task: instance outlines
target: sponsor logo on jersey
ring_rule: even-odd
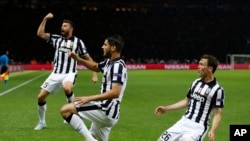
[[[203,96],[198,93],[193,93],[192,92],[191,97],[196,100],[201,102],[205,102],[206,99],[205,96]]]
[[[72,49],[65,46],[63,46],[59,48],[59,51],[62,52],[67,53],[71,51]]]

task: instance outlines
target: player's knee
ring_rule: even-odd
[[[61,114],[64,118],[67,118],[70,114],[75,113],[75,111],[74,107],[71,107],[74,105],[70,104],[65,104],[67,105],[63,105],[60,110]]]
[[[44,102],[45,101],[48,94],[47,92],[43,91],[41,91],[38,96],[39,97],[37,97],[39,102]]]
[[[65,82],[63,86],[63,89],[65,93],[70,94],[73,86],[74,85],[70,82]]]
[[[68,94],[70,94],[72,90],[71,87],[67,86],[64,86],[63,88],[65,93]]]
[[[60,112],[63,117],[67,117],[67,112],[68,114],[67,110],[68,111],[67,107],[65,105],[61,107]]]

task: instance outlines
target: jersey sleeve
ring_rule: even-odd
[[[189,89],[186,96],[187,98],[191,99],[191,88],[189,88]]]
[[[80,56],[82,57],[83,56],[88,53],[87,50],[87,49],[84,43],[80,38],[79,40],[78,38],[77,47],[76,53]]]
[[[127,76],[127,72],[125,66],[123,64],[119,63],[115,63],[113,66],[111,71],[112,83],[118,83],[122,85],[123,85],[123,84],[125,81]]]
[[[104,72],[104,68],[106,64],[108,61],[108,59],[105,59],[105,60],[98,63],[98,67],[101,72],[103,73]]]
[[[195,85],[199,80],[200,79],[197,79],[193,81],[188,90],[186,97],[190,99],[191,99],[191,95],[194,87]]]
[[[218,89],[215,96],[216,96],[215,99],[214,107],[221,108],[225,107],[224,106],[224,102],[225,96],[224,95],[224,91],[221,87],[220,89]]]
[[[56,41],[58,40],[59,37],[60,39],[60,35],[54,34],[50,34],[49,40],[46,41],[53,46],[55,49],[56,45]]]

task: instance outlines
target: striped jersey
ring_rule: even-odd
[[[207,83],[203,82],[201,78],[199,78],[194,81],[189,89],[187,96],[190,100],[190,102],[187,111],[186,111],[184,116],[187,118],[200,124],[202,124],[206,127],[208,126],[210,118],[210,114],[213,108],[223,108],[224,106],[224,98],[225,98],[223,89],[218,83],[215,78],[212,82]]]
[[[122,58],[118,58],[116,59],[111,61],[108,59],[104,60],[104,61],[99,63],[98,66],[100,70],[103,74],[101,90],[101,93],[104,93],[112,89],[112,84],[114,83],[118,83],[122,85],[122,89],[118,98],[113,99],[109,100],[105,100],[101,101],[101,106],[102,110],[106,113],[106,115],[110,117],[110,118],[117,119],[119,118],[120,107],[120,103],[122,100],[123,95],[126,87],[127,81],[127,69],[124,60],[120,59]]]
[[[82,56],[86,54],[87,52],[85,45],[82,40],[75,36],[73,36],[69,39],[67,39],[64,37],[60,35],[55,34],[51,34],[49,39],[48,42],[48,43],[52,44],[55,50],[54,57],[54,68],[53,72],[59,74],[76,73],[77,71],[76,67],[77,65],[77,61],[76,61],[72,58],[68,57],[68,52],[70,51],[74,52],[80,56]]]

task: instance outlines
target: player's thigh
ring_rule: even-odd
[[[45,90],[50,93],[54,93],[58,91],[62,86],[61,80],[63,79],[58,75],[52,74],[43,82],[43,85],[42,83],[41,88]]]
[[[182,127],[182,122],[179,121],[173,125],[169,128],[164,131],[159,138],[160,141],[174,141],[178,140],[182,135],[183,137],[183,133],[185,132]]]
[[[189,132],[185,133],[182,137],[180,137],[179,141],[195,141],[199,140],[200,136],[200,134],[195,132]]]
[[[204,126],[204,125],[197,123],[188,119],[184,119],[180,121],[182,121],[182,124],[181,124],[184,131],[184,133],[182,137],[181,136],[180,141],[193,141],[200,140],[200,139],[206,132],[208,128],[206,129]]]
[[[118,119],[113,119],[108,117],[102,110],[98,109],[97,110],[93,110],[85,111],[78,112],[79,115],[84,119],[92,122],[93,123],[94,123],[99,126],[106,127],[113,127],[118,121]]]
[[[161,135],[158,140],[159,141],[177,141],[183,134],[180,132],[174,132],[166,130],[161,134]]]
[[[71,84],[74,85],[76,81],[77,75],[76,73],[67,73],[69,74],[65,74],[63,77],[63,80],[62,81],[63,85]]]
[[[99,109],[95,110],[81,111],[77,113],[84,119],[88,120],[92,122],[98,123],[99,125],[108,126],[113,126],[116,122],[116,120],[109,119],[103,111]]]

